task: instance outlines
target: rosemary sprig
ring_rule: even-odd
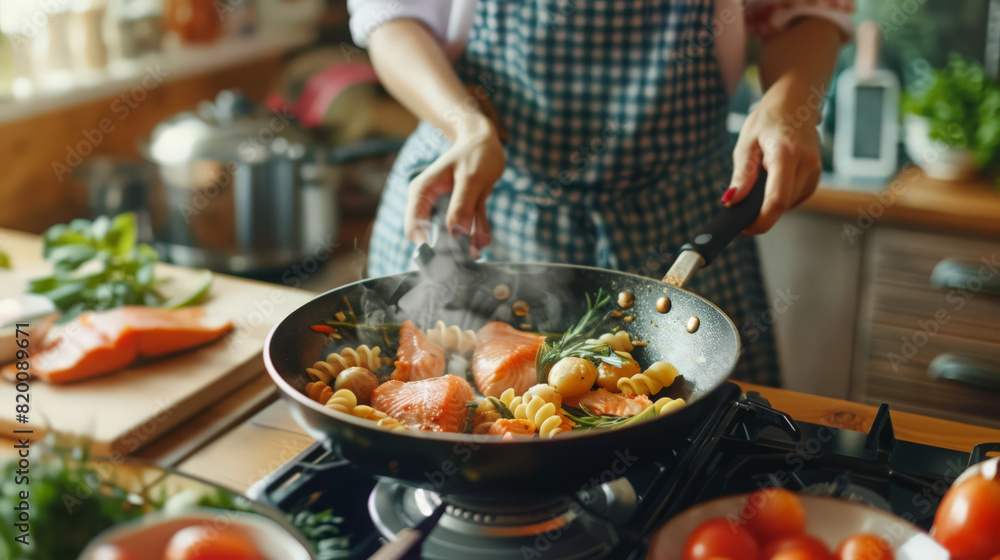
[[[495,397],[486,397],[491,403],[502,418],[511,419],[515,419],[515,416],[506,404],[499,399]]]
[[[558,340],[551,344],[547,342],[543,343],[536,354],[536,359],[535,363],[538,383],[544,383],[548,367],[564,357],[575,357],[589,360],[595,363],[604,362],[615,367],[622,367],[621,357],[614,353],[610,346],[600,343],[588,343],[587,339],[592,336],[597,328],[607,315],[600,311],[611,299],[610,294],[604,294],[603,289],[600,289],[592,300],[589,294],[585,294],[588,310],[581,319],[561,336]]]
[[[563,406],[563,414],[575,423],[574,429],[614,429],[620,427],[629,421],[631,417],[608,416],[595,414],[586,407],[586,405],[581,404],[579,408],[580,414],[574,414],[570,407]]]

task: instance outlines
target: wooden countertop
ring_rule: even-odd
[[[931,179],[915,166],[907,165],[878,191],[862,191],[860,187],[849,188],[836,178],[823,180],[814,195],[801,206],[804,210],[846,218],[847,223],[865,231],[873,223],[888,224],[1000,238],[1000,190],[986,179],[962,182],[950,182]]]

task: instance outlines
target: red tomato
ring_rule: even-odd
[[[114,544],[104,544],[95,549],[92,555],[90,556],[91,560],[137,560],[135,556],[127,552],[119,546]]]
[[[836,557],[840,560],[894,560],[894,554],[890,543],[878,535],[868,533],[854,535],[844,540],[838,547],[836,553]]]
[[[263,560],[261,555],[250,538],[240,533],[230,530],[217,530],[208,526],[197,525],[184,528],[173,535],[169,542],[163,560]]]
[[[761,556],[762,560],[827,560],[831,559],[831,553],[825,544],[817,538],[805,534],[780,538],[771,542],[764,550]]]
[[[764,546],[780,537],[799,535],[804,533],[806,525],[806,517],[804,508],[796,495],[792,492],[779,488],[765,488],[753,492],[742,507],[740,515],[743,522],[749,531],[753,534],[760,545]]]
[[[993,480],[980,476],[973,476],[952,487],[945,495],[937,509],[932,536],[950,552],[953,560],[985,560],[1000,554],[1000,538],[997,538],[997,529],[1000,525],[1000,480]]]
[[[688,537],[683,547],[681,560],[702,560],[713,559],[736,560],[759,560],[759,547],[750,532],[740,524],[731,522],[721,518],[716,518],[701,523]]]

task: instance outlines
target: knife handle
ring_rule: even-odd
[[[746,228],[750,226],[758,217],[764,200],[767,173],[761,165],[756,180],[748,195],[741,201],[729,207],[725,207],[710,219],[698,235],[691,241],[681,247],[678,254],[689,250],[698,253],[703,259],[706,266],[716,257]]]

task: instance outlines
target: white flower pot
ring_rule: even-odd
[[[974,155],[970,150],[962,148],[955,148],[929,137],[930,123],[927,118],[909,114],[904,117],[904,143],[908,155],[925,173],[929,177],[940,180],[949,181],[956,181],[967,180],[975,177],[977,173],[977,166]]]

